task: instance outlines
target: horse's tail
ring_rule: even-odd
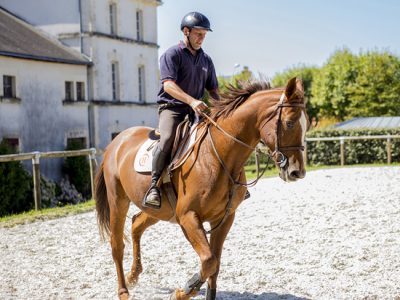
[[[98,224],[101,237],[103,239],[110,236],[110,209],[107,196],[107,189],[104,178],[104,173],[103,162],[98,171],[96,176],[95,193],[95,198]]]

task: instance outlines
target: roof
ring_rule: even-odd
[[[373,129],[384,128],[400,128],[400,116],[397,116],[393,117],[364,117],[354,118],[350,120],[340,123],[337,124],[333,127],[340,129],[346,129],[369,128]]]
[[[72,64],[78,64],[85,65],[90,64],[89,60],[85,58],[82,54],[62,44],[61,42],[46,35],[33,26],[15,16],[6,10],[0,7],[0,55],[26,59]]]

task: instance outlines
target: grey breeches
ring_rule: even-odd
[[[192,109],[187,106],[182,106],[184,107],[179,106],[163,108],[160,105],[159,114],[159,121],[160,141],[158,146],[160,150],[166,153],[170,154],[174,140],[177,127],[183,121],[187,115],[192,115]]]

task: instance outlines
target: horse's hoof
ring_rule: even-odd
[[[174,291],[170,296],[169,300],[177,300],[176,291]]]
[[[138,281],[138,276],[136,276],[132,275],[132,272],[129,272],[126,277],[125,279],[126,283],[129,286],[127,287],[132,287],[136,285]]]
[[[118,296],[120,300],[128,300],[129,298],[129,293],[127,289],[125,288],[121,288],[118,292]]]

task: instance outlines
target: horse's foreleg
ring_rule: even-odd
[[[234,220],[235,214],[234,214],[229,215],[223,224],[214,231],[211,234],[210,240],[211,250],[217,259],[217,267],[215,273],[211,275],[208,279],[207,285],[206,300],[216,300],[216,290],[217,286],[216,284],[220,266],[220,262],[222,253],[223,245],[229,231],[232,225]],[[211,224],[211,227],[217,226],[217,224]]]
[[[117,275],[118,279],[118,294],[120,299],[128,299],[129,292],[126,286],[125,281],[123,267],[124,236],[124,228],[127,212],[129,208],[129,201],[120,201],[116,203],[119,200],[115,199],[115,205],[110,205],[110,221],[111,241],[112,254],[114,262],[116,266]],[[109,194],[107,199],[112,199]]]
[[[141,261],[140,242],[141,237],[144,231],[149,227],[157,223],[159,221],[156,219],[151,217],[144,212],[140,212],[132,217],[132,235],[133,257],[133,261],[131,269],[126,278],[127,284],[130,285],[134,285],[138,280],[138,278],[143,269]]]
[[[196,295],[208,277],[216,272],[218,263],[216,257],[212,252],[206,236],[205,231],[200,221],[195,213],[191,211],[179,217],[180,224],[186,237],[200,258],[201,264],[200,272],[194,275],[187,283],[184,289],[177,289],[172,296],[172,299],[183,300],[187,300]]]

